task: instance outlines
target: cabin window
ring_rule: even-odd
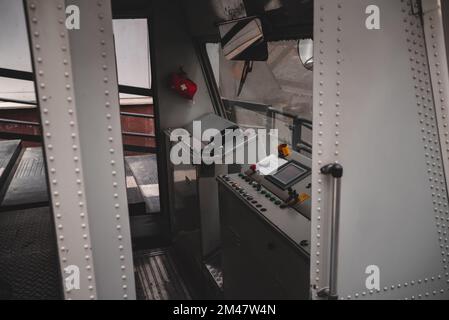
[[[252,69],[242,81],[245,61],[230,61],[225,59],[219,43],[206,43],[205,47],[218,89],[228,117],[243,127],[261,128],[265,127],[278,129],[280,141],[288,144],[296,149],[306,147],[310,149],[312,138],[311,128],[312,112],[313,80],[313,71],[306,69],[301,62],[298,52],[298,40],[268,42],[269,57],[267,61],[260,62],[256,61],[252,63]],[[299,131],[301,137],[297,136]]]
[[[36,100],[33,82],[14,78],[12,73],[17,70],[31,72],[31,59],[28,42],[24,11],[22,1],[0,1],[0,68],[3,69],[0,78],[0,108],[31,108],[35,106],[24,103],[14,103],[13,101],[19,100],[27,102]],[[4,73],[9,73],[10,77],[6,77]]]
[[[32,66],[23,1],[0,1],[0,66],[0,138],[16,137],[22,139],[32,139],[32,141],[39,141],[40,132],[39,115],[36,105],[36,96],[33,79]],[[120,97],[122,127],[126,152],[151,153],[155,151],[156,143],[151,85],[150,49],[148,26],[148,19],[144,18],[113,19],[113,26]]]
[[[0,52],[0,108],[6,109],[19,108],[31,108],[35,107],[36,96],[33,82],[23,78],[29,78],[32,71],[31,60],[23,5],[22,1],[0,1],[0,8]],[[113,23],[119,84],[129,87],[151,89],[151,76],[148,29],[147,19],[114,19]],[[139,98],[141,104],[143,99],[148,103],[152,103],[151,97],[130,93],[120,93],[121,104],[135,104]]]
[[[144,88],[151,88],[151,67],[148,28],[148,24],[147,19],[113,19],[113,27],[116,51],[117,66],[118,76],[118,80],[121,85]],[[127,104],[141,98],[141,96],[134,94],[120,93],[121,104]]]

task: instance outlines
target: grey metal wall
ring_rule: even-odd
[[[152,25],[153,29],[151,43],[155,43],[154,48],[153,67],[156,71],[157,91],[157,99],[156,103],[158,110],[161,128],[164,129],[171,127],[176,128],[181,127],[196,118],[208,112],[213,112],[213,106],[209,96],[199,61],[194,48],[193,39],[189,32],[189,27],[180,2],[176,1],[155,0],[153,4],[154,11]],[[168,82],[170,74],[178,71],[181,66],[187,73],[189,78],[195,82],[199,87],[193,102],[179,96],[169,88]]]
[[[441,2],[442,8],[442,14],[443,24],[445,39],[446,47],[446,51],[449,52],[449,1],[445,0],[444,0]],[[448,61],[448,66],[449,64],[449,60]],[[449,55],[448,58],[449,59]]]
[[[315,7],[314,129],[311,279],[313,297],[317,298],[318,291],[329,284],[329,238],[330,228],[331,180],[319,173],[320,166],[337,161],[344,166],[344,174],[342,180],[337,282],[339,299],[395,299],[399,298],[418,299],[422,298],[447,299],[449,295],[448,285],[447,236],[448,200],[435,103],[432,92],[431,79],[423,27],[419,16],[411,14],[409,1],[393,0],[342,0],[334,1],[316,0]],[[380,30],[369,30],[365,27],[366,9],[370,5],[377,5],[380,10]],[[368,278],[367,267],[375,265],[379,268],[380,288],[373,288],[365,282]]]

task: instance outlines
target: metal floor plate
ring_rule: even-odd
[[[19,207],[23,208],[30,207],[44,206],[48,205],[48,193],[45,174],[45,167],[43,157],[42,149],[38,147],[24,149],[25,150],[6,193],[2,205],[2,210],[8,210],[8,208],[12,208]]]
[[[13,166],[13,162],[17,156],[20,150],[20,146],[21,144],[20,140],[13,140],[11,141],[0,141],[0,189],[4,182],[5,182],[10,170]]]
[[[50,209],[46,207],[6,212],[0,212],[0,292],[2,299],[62,299],[61,295],[58,260],[56,245],[56,237],[52,228],[53,224]]]
[[[159,192],[158,179],[157,158],[155,154],[150,155],[136,156],[130,156],[126,157],[126,162],[131,170],[143,197],[148,209],[149,213],[160,213],[160,205]]]
[[[146,205],[142,196],[139,188],[131,170],[127,162],[125,160],[125,170],[127,190],[127,197],[129,209],[130,216],[137,215],[142,215],[146,214]]]
[[[137,252],[135,253],[134,264],[136,275],[136,279],[138,291],[138,298],[145,300],[190,300],[191,298],[186,286],[173,262],[167,250],[161,249],[156,249],[156,250]]]

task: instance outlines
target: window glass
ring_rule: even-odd
[[[225,101],[226,111],[232,120],[245,127],[251,126],[258,128],[265,126],[278,129],[280,141],[291,145],[293,141],[293,135],[294,118],[297,117],[312,121],[313,72],[305,68],[301,62],[298,51],[298,40],[268,42],[269,57],[267,61],[259,62],[252,62],[252,70],[247,74],[246,79],[242,85],[242,77],[245,61],[230,61],[224,58],[219,43],[207,44],[206,49],[222,99]],[[301,138],[306,141],[311,140],[310,131],[303,128]],[[245,106],[243,109],[239,102],[243,102]],[[269,108],[273,108],[274,112],[268,112]]]
[[[113,26],[116,50],[118,78],[120,84],[137,87],[151,88],[151,78],[149,48],[148,27],[146,19],[121,19],[113,21]],[[9,0],[0,2],[0,46],[0,68],[31,72],[32,68],[23,5],[22,1]],[[0,77],[0,97],[6,99],[35,101],[34,82]],[[139,95],[120,94],[121,102],[125,103],[137,98],[142,99]],[[29,105],[6,102],[0,102],[0,107],[4,108],[17,107],[30,107]]]
[[[124,85],[146,88],[151,88],[150,56],[149,45],[148,28],[147,19],[114,19],[113,24],[116,54],[119,84]],[[120,98],[133,98],[139,96],[136,96],[121,93]]]
[[[11,69],[30,72],[32,70],[31,63],[31,59],[28,42],[23,5],[23,1],[8,0],[0,2],[0,68]],[[33,82],[0,77],[0,97],[8,99],[34,101],[35,97],[34,86]],[[18,104],[0,101],[0,108],[19,107],[29,107],[29,105]]]
[[[5,0],[6,1],[0,1],[0,65],[1,68],[13,69],[25,71],[31,71],[31,60],[28,42],[23,5],[23,1]]]

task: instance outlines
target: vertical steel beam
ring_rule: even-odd
[[[57,233],[62,276],[67,276],[64,271],[68,265],[80,268],[80,289],[66,290],[65,297],[76,299],[135,299],[135,289],[127,202],[119,111],[117,76],[112,26],[111,4],[109,0],[82,0],[74,1],[52,0],[41,1],[25,0],[29,36],[31,45],[38,98],[43,125],[46,160],[49,170],[49,183]],[[67,30],[65,20],[73,12],[65,13],[68,5],[75,5],[80,9],[80,29]]]
[[[445,128],[447,92],[447,66],[443,66],[443,39],[437,40],[438,1],[423,0],[425,26],[418,10],[411,9],[416,0],[339,0],[335,1],[315,0],[314,46],[314,125],[312,183],[311,285],[313,299],[329,298],[324,289],[331,283],[338,283],[338,299],[447,299],[449,295],[449,265],[447,257],[447,219],[449,215],[445,171],[449,141]],[[319,168],[330,163],[341,164],[345,171],[341,183],[339,238],[332,240],[332,204],[332,180],[320,173]],[[338,244],[337,259],[332,259],[332,247]],[[369,23],[376,15],[380,21],[378,27]]]
[[[428,60],[429,60],[430,75],[435,106],[439,133],[442,146],[441,150],[447,188],[449,190],[448,180],[449,168],[449,123],[448,119],[449,115],[449,80],[448,59],[446,49],[441,0],[422,0],[423,16],[423,21]]]

